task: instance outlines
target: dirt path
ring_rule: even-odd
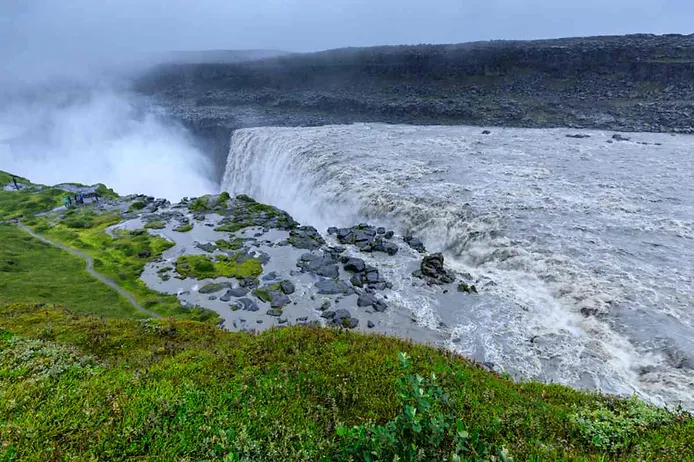
[[[17,222],[18,227],[31,236],[43,242],[81,258],[86,261],[87,265],[86,269],[88,273],[101,282],[115,290],[117,293],[127,299],[132,306],[139,311],[151,317],[158,318],[162,316],[144,308],[136,301],[132,295],[119,286],[112,280],[95,271],[93,265],[93,261],[91,257],[73,248],[54,242],[36,234],[31,230],[20,222]]]

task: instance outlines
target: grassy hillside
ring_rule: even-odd
[[[0,226],[0,461],[177,460],[183,461],[448,460],[694,460],[694,421],[690,415],[651,407],[635,399],[621,399],[585,393],[557,385],[513,382],[450,353],[396,339],[327,328],[299,326],[270,330],[259,335],[226,332],[216,327],[214,319],[201,323],[163,298],[149,307],[170,316],[165,319],[143,319],[111,290],[90,279],[79,259],[33,240],[11,223]],[[137,286],[136,277],[146,261],[162,249],[160,244],[130,234],[111,239],[101,230],[116,218],[83,212],[65,216],[51,215],[27,220],[38,232],[99,257],[103,273],[116,276],[121,285],[143,299],[165,297]],[[21,193],[0,191],[0,204],[18,203],[4,195]],[[151,253],[144,260],[137,255],[145,245]]]

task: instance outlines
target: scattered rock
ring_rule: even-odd
[[[630,141],[630,138],[624,136],[620,134],[614,134],[612,137],[613,140],[618,141]]]
[[[303,272],[309,272],[321,276],[333,279],[337,279],[339,276],[339,269],[336,260],[329,256],[319,256],[311,254],[303,254],[297,265],[300,267]]]
[[[281,310],[271,309],[266,312],[267,315],[275,317],[279,317],[282,315],[282,311]]]
[[[394,234],[394,231],[387,231],[384,235],[384,236],[386,239],[390,239],[393,238]]]
[[[384,235],[386,233],[386,229],[383,227],[378,227],[376,232],[377,232],[378,235]]]
[[[426,251],[425,247],[422,241],[419,239],[412,236],[405,236],[403,239],[410,247],[417,251],[421,253],[425,253]]]
[[[328,319],[330,318],[329,325],[334,326],[347,328],[352,329],[358,326],[358,319],[352,318],[351,314],[348,310],[344,309],[340,309],[333,312],[326,312],[332,314]]]
[[[371,294],[363,294],[358,297],[357,304],[358,307],[363,307],[372,306],[377,300],[375,296]]]
[[[364,271],[366,267],[365,262],[361,259],[352,257],[347,259],[344,263],[344,269],[350,272],[359,273]]]
[[[198,292],[202,294],[208,294],[220,291],[229,286],[227,284],[213,283],[209,283],[200,288]]]
[[[141,250],[143,251],[138,252],[138,257],[143,259],[150,258],[151,254],[151,252],[146,250]]]
[[[215,244],[211,243],[207,242],[209,243],[196,243],[195,247],[196,247],[206,252],[211,253],[212,253],[218,249],[218,248]]]
[[[227,294],[234,297],[242,297],[248,294],[250,290],[250,289],[243,287],[239,287],[237,288],[233,288],[227,291]]]
[[[262,280],[267,281],[273,281],[278,279],[279,277],[277,273],[273,271],[274,272],[271,272],[262,277]]]
[[[301,226],[290,231],[290,236],[287,240],[290,244],[296,248],[301,249],[314,250],[319,248],[326,243],[325,241],[318,231],[314,228],[310,226]]]
[[[478,293],[477,289],[475,285],[469,285],[465,283],[460,283],[458,286],[458,290],[459,292],[470,293]]]
[[[343,281],[339,280],[324,279],[315,283],[315,286],[318,290],[318,294],[331,295],[343,294],[347,295],[351,294],[353,290],[350,286]]]
[[[490,135],[491,133],[491,131],[487,130],[483,130],[482,133],[484,135]]]
[[[280,290],[286,295],[290,295],[294,293],[295,291],[295,287],[293,283],[288,280],[284,280],[279,283]]]
[[[331,307],[331,303],[330,300],[324,300],[320,308],[318,308],[322,311],[325,311],[329,309]]]
[[[337,231],[337,239],[342,244],[349,244],[354,245],[364,252],[383,252],[393,256],[397,253],[398,249],[397,245],[384,241],[382,234],[387,235],[385,228],[376,228],[367,224],[361,224],[351,228],[342,228]]]
[[[368,320],[367,324],[368,328],[374,328],[375,326],[374,322],[370,320]]]
[[[252,312],[256,312],[260,310],[257,304],[252,300],[248,298],[242,298],[238,300],[237,300],[235,304],[238,308],[240,310]]]
[[[271,308],[279,308],[291,303],[291,301],[288,296],[281,292],[277,291],[272,291],[268,293],[270,297]]]
[[[581,139],[590,138],[590,135],[584,134],[567,134],[566,137],[568,138]]]

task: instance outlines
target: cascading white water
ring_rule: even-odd
[[[499,364],[518,375],[623,393],[639,392],[657,402],[694,407],[694,264],[694,187],[688,177],[694,169],[694,137],[651,134],[630,134],[638,142],[613,142],[610,133],[590,132],[587,139],[566,139],[567,130],[494,129],[491,136],[474,127],[424,127],[359,124],[313,128],[260,128],[236,131],[232,139],[223,188],[234,194],[245,193],[286,210],[298,219],[322,229],[364,221],[387,224],[422,237],[430,250],[443,250],[453,265],[487,282],[483,295],[490,303],[475,311],[448,307],[437,315],[453,327],[456,351]]]

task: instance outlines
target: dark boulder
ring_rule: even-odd
[[[194,246],[206,252],[211,253],[218,249],[218,248],[215,244],[211,243],[207,242],[209,243],[198,243]]]
[[[237,287],[239,288],[233,288],[226,292],[228,294],[234,297],[242,297],[248,294],[250,289],[242,287]]]
[[[358,273],[363,272],[366,267],[365,263],[362,259],[356,258],[348,258],[344,263],[344,269],[351,272]]]
[[[305,253],[297,264],[303,272],[309,272],[321,276],[333,279],[337,279],[339,276],[339,269],[336,260],[331,256],[319,256]]]
[[[270,298],[271,308],[278,308],[282,307],[291,303],[291,301],[287,295],[279,291],[269,291],[268,294]]]
[[[284,280],[279,283],[280,290],[284,293],[284,294],[289,295],[293,294],[295,291],[295,287],[293,283],[288,280]]]
[[[613,140],[618,141],[630,141],[630,138],[624,136],[620,134],[614,134],[612,137]]]
[[[387,309],[387,305],[384,301],[380,300],[378,300],[371,306],[378,312],[383,312]]]
[[[490,135],[491,133],[491,131],[489,130],[483,130],[482,133],[484,135]]]
[[[352,318],[351,314],[348,310],[344,309],[337,309],[330,318],[329,325],[339,327],[347,328],[352,329],[358,326],[358,319]]]
[[[426,280],[430,284],[447,284],[455,281],[455,276],[446,270],[444,266],[444,256],[440,253],[436,253],[429,256],[424,257],[420,265],[419,273],[413,273],[416,277],[420,277]]]
[[[348,295],[353,293],[353,289],[343,281],[340,280],[324,279],[323,280],[316,282],[315,286],[318,290],[318,294],[330,295],[334,295],[341,294]]]
[[[465,283],[460,283],[458,286],[458,290],[459,292],[470,293],[476,293],[478,292],[476,287],[473,283],[473,285],[469,285]]]
[[[258,306],[255,302],[250,299],[246,298],[241,298],[235,302],[236,307],[240,310],[252,312],[260,311]]]
[[[229,286],[228,284],[212,283],[208,283],[199,289],[198,292],[202,294],[209,294],[213,293],[218,292]]]
[[[326,243],[325,241],[318,231],[314,228],[310,226],[301,226],[290,231],[290,236],[287,241],[296,248],[301,249],[314,250],[319,248]]]
[[[421,253],[425,253],[426,251],[425,247],[422,241],[419,239],[412,236],[407,236],[402,239],[410,246],[410,247],[417,251]]]
[[[365,307],[372,306],[377,300],[375,296],[371,294],[363,294],[358,297],[357,304],[358,307]]]
[[[569,138],[581,139],[590,138],[590,135],[584,134],[567,134],[566,137]]]
[[[282,314],[282,310],[272,309],[266,312],[267,315],[275,317],[280,317]]]
[[[390,239],[393,238],[394,234],[394,231],[387,231],[384,235],[384,236],[386,239]]]

